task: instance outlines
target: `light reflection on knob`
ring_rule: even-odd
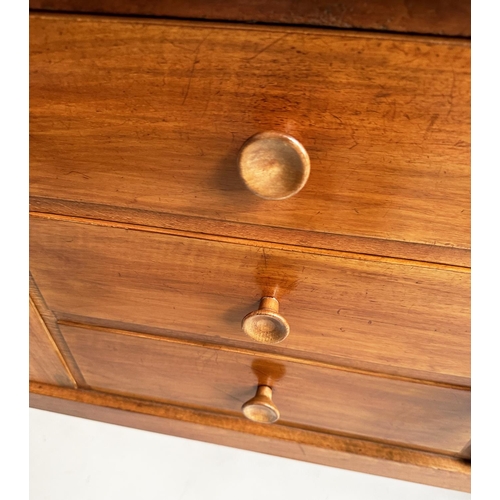
[[[270,200],[281,200],[291,197],[300,191],[307,182],[310,172],[310,160],[307,152],[301,143],[291,136],[279,132],[269,131],[256,134],[247,140],[240,150],[238,157],[238,164],[240,175],[248,189],[259,197]]]
[[[247,335],[258,342],[268,344],[274,344],[283,341],[288,335],[290,331],[289,325],[285,318],[279,313],[279,303],[277,299],[273,297],[263,297],[260,302],[259,309],[251,312],[244,317],[242,321],[242,329]]]
[[[242,410],[245,417],[252,421],[259,423],[268,423],[268,424],[276,422],[280,417],[280,412],[272,400],[272,387],[262,385],[258,387],[256,395],[242,406]]]

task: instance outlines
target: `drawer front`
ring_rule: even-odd
[[[365,237],[459,249],[470,249],[470,47],[468,42],[283,29],[182,24],[157,21],[32,16],[30,23],[30,155],[31,193],[34,199],[46,198],[133,210],[140,215],[143,211],[292,230],[349,237]],[[293,135],[304,145],[311,159],[311,176],[302,191],[285,201],[262,200],[246,189],[235,166],[239,149],[248,137],[268,129]],[[245,237],[245,225],[239,225],[239,235]]]
[[[470,274],[454,268],[408,265],[380,260],[359,260],[338,257],[331,253],[323,255],[224,241],[213,241],[156,232],[132,227],[113,227],[97,221],[91,224],[31,217],[30,269],[46,302],[58,318],[88,323],[92,318],[110,325],[132,330],[194,338],[200,334],[206,341],[258,348],[263,345],[250,340],[241,330],[242,317],[258,307],[261,296],[277,294],[281,312],[291,326],[291,333],[281,344],[263,347],[269,352],[288,354],[403,375],[466,385],[470,383]]]
[[[91,388],[154,400],[242,415],[240,406],[255,395],[257,385],[264,383],[273,387],[273,400],[281,414],[281,422],[388,441],[394,443],[458,454],[470,438],[470,392],[344,372],[338,370],[293,362],[283,362],[213,346],[209,348],[152,336],[148,338],[111,331],[61,325],[61,330],[84,377]]]

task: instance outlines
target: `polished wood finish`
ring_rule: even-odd
[[[240,417],[152,402],[85,390],[75,390],[31,383],[30,388],[30,406],[46,410],[142,429],[276,455],[316,463],[464,491],[470,491],[470,463],[454,457],[404,448],[392,445],[288,426],[280,422],[273,425],[260,425]]]
[[[268,352],[290,354],[383,372],[466,385],[470,385],[470,274],[463,269],[389,262],[382,259],[369,261],[295,251],[282,247],[262,244],[251,246],[239,240],[222,242],[165,234],[137,226],[115,227],[102,221],[74,222],[37,217],[31,217],[30,268],[47,302],[57,317],[87,322],[93,317],[109,325],[129,329],[192,337],[197,335],[209,342],[255,347],[260,344],[249,341],[240,328],[241,319],[257,307],[262,296],[273,296],[278,299],[293,333],[278,346],[265,346]]]
[[[237,161],[241,177],[249,190],[264,199],[271,200],[280,200],[287,199],[296,194],[303,188],[310,174],[310,161],[306,150],[297,140],[290,136],[272,131],[257,133],[245,142],[239,152]]]
[[[468,40],[313,29],[38,13],[31,15],[30,42],[31,223],[30,264],[30,404],[34,407],[314,462],[466,491],[470,490],[470,48]],[[463,29],[470,7],[457,0],[423,1],[417,6],[397,0],[353,1],[340,17],[337,0],[311,0],[289,9],[279,0],[261,9],[261,0],[210,3],[113,0],[30,0],[33,8],[195,17],[265,22],[283,22],[468,36]],[[283,341],[275,346],[255,341]]]
[[[241,405],[254,396],[258,385],[272,385],[274,403],[279,409],[282,421],[308,428],[317,428],[343,434],[380,440],[459,456],[464,444],[470,437],[470,392],[372,377],[328,368],[313,367],[300,363],[284,362],[236,352],[222,351],[216,346],[197,347],[162,337],[145,337],[129,332],[61,325],[61,330],[88,384],[94,389],[198,408],[241,414]]]
[[[311,0],[296,2],[284,0],[209,0],[124,0],[29,0],[30,8],[35,9],[97,13],[189,18],[251,22],[309,25],[330,27],[349,28],[456,36],[470,36],[471,5],[469,0],[420,0],[416,2],[409,2],[401,0],[351,0],[347,3],[340,0]]]
[[[304,240],[325,234],[427,245],[431,262],[445,248],[470,250],[470,45],[467,41],[364,35],[340,32],[154,21],[32,15],[30,32],[31,196],[121,208],[133,211],[195,217],[236,224],[238,237],[245,237],[247,224],[305,232]],[[238,151],[247,138],[266,129],[286,133],[298,139],[308,151],[313,169],[305,187],[290,199],[273,202],[256,198],[241,181],[236,164]],[[392,247],[380,244],[377,250],[386,256]]]
[[[65,362],[34,304],[30,298],[29,305],[29,380],[67,387],[76,387],[76,383]]]
[[[258,342],[266,344],[273,344],[281,342],[289,335],[290,331],[289,325],[285,318],[279,313],[279,301],[273,297],[263,297],[260,302],[258,309],[247,314],[242,321],[242,329],[249,337]]]
[[[176,231],[182,228],[182,233],[196,236],[200,233],[206,238],[223,240],[227,237],[245,240],[249,245],[257,245],[261,242],[280,244],[284,241],[291,245],[300,247],[300,251],[317,253],[317,249],[340,255],[367,260],[376,260],[388,255],[384,260],[399,259],[410,261],[412,265],[420,265],[426,263],[446,264],[469,268],[471,263],[470,250],[450,247],[441,247],[371,238],[308,232],[297,230],[266,227],[246,223],[243,232],[240,224],[194,217],[158,213],[151,211],[137,210],[118,207],[98,205],[65,200],[30,197],[30,209],[33,214],[57,218],[57,214],[74,218],[95,219]]]
[[[57,350],[63,358],[63,362],[70,372],[72,379],[74,379],[79,387],[85,388],[87,385],[68,347],[61,333],[56,319],[53,313],[48,307],[30,271],[29,282],[29,297],[41,318],[44,325],[56,346]]]

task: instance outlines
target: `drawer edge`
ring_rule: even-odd
[[[277,245],[284,248],[289,247],[301,251],[320,254],[334,253],[347,258],[393,261],[400,263],[407,262],[412,265],[456,267],[463,271],[469,271],[471,266],[471,250],[467,248],[449,247],[419,243],[338,234],[324,233],[217,220],[119,207],[36,197],[30,197],[30,216],[35,217],[101,225],[133,225],[137,230],[192,233],[195,238],[222,240],[229,239],[255,245]]]
[[[147,402],[127,397],[113,395],[90,390],[64,388],[30,381],[30,407],[135,428],[192,439],[330,466],[456,490],[470,492],[470,462],[453,457],[350,438],[325,434],[319,432],[288,427],[283,425],[264,426],[247,421],[241,418],[158,403]]]
[[[286,1],[274,2],[271,9],[262,9],[262,5],[257,1],[238,2],[230,6],[225,2],[217,2],[217,6],[204,7],[193,2],[164,2],[160,0],[154,0],[145,4],[130,0],[117,3],[112,0],[94,2],[87,0],[30,0],[29,5],[32,15],[125,16],[133,16],[153,20],[160,17],[162,21],[217,24],[230,23],[242,29],[255,28],[266,29],[270,25],[274,28],[302,30],[334,29],[351,34],[351,30],[362,35],[367,31],[370,35],[401,36],[414,36],[455,37],[461,39],[471,39],[471,22],[470,3],[463,0],[450,6],[446,0],[428,1],[410,13],[402,8],[398,2],[379,0],[372,11],[367,11],[365,4],[360,0],[352,1],[348,11],[340,1],[328,2],[328,9],[321,0],[313,0],[305,4],[297,4],[292,10]]]

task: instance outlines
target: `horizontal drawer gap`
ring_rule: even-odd
[[[450,44],[470,46],[470,37],[395,31],[357,28],[346,28],[301,24],[250,22],[230,20],[217,20],[162,16],[154,16],[135,14],[119,14],[91,12],[76,12],[60,10],[30,9],[30,16],[39,18],[75,19],[76,16],[80,22],[91,21],[125,23],[163,24],[170,26],[189,26],[198,28],[213,29],[213,28],[243,31],[251,31],[293,33],[315,34],[341,36],[347,38],[360,38],[400,40],[406,41],[410,40],[436,44]]]
[[[461,458],[460,453],[445,452],[441,450],[409,445],[404,443],[375,438],[370,436],[360,435],[354,434],[307,425],[299,424],[280,418],[279,423],[272,425],[302,431],[312,432],[327,436],[370,443],[378,445],[393,447],[416,452],[430,453],[448,457]],[[215,416],[217,418],[229,418],[236,419],[246,424],[247,422],[240,412],[233,411],[204,406],[182,403],[174,400],[156,399],[148,399],[135,395],[131,396],[127,393],[95,386],[92,386],[87,389],[102,394],[117,396],[121,398],[129,398],[146,403],[155,403],[177,408],[181,411],[192,411]]]
[[[30,216],[38,218],[98,226],[170,235],[194,239],[224,242],[248,246],[261,247],[295,252],[344,258],[354,260],[362,260],[380,262],[397,265],[416,266],[435,269],[442,269],[448,271],[470,274],[470,267],[453,265],[392,257],[332,250],[287,244],[279,244],[268,241],[252,240],[229,236],[225,236],[168,228],[155,227],[107,220],[34,211],[30,211]]]
[[[253,28],[260,28],[264,30],[268,27],[273,27],[273,31],[279,31],[288,29],[310,31],[321,30],[321,34],[332,29],[336,34],[346,32],[349,35],[368,35],[372,38],[379,35],[384,36],[388,35],[396,38],[409,36],[429,39],[435,41],[440,39],[451,40],[470,40],[471,36],[443,34],[430,32],[404,31],[392,29],[384,29],[366,28],[359,26],[346,27],[340,26],[331,26],[319,24],[262,21],[216,18],[201,18],[159,14],[143,14],[139,13],[129,14],[122,12],[96,12],[83,8],[77,11],[55,8],[45,8],[33,8],[29,10],[32,15],[55,15],[62,16],[71,15],[95,17],[100,18],[104,17],[112,19],[134,19],[140,22],[151,20],[159,20],[175,23],[192,24],[190,23],[215,25],[220,29],[232,25],[230,29],[245,29],[249,26]]]
[[[57,324],[85,329],[102,331],[108,333],[182,345],[200,347],[217,351],[223,351],[260,357],[278,361],[283,361],[353,373],[412,383],[466,391],[472,390],[469,386],[404,376],[351,367],[293,356],[275,353],[269,353],[241,347],[232,346],[170,336],[156,335],[149,333],[141,333],[133,331],[121,329],[105,327],[100,325],[83,323],[59,318]]]
[[[431,466],[450,471],[458,471],[470,475],[470,463],[456,456],[433,451],[412,448],[375,440],[338,434],[312,428],[305,428],[285,423],[266,425],[255,424],[239,416],[233,415],[228,412],[218,412],[181,406],[176,404],[158,402],[91,389],[69,389],[30,381],[30,393],[78,402],[90,405],[102,406],[170,419],[180,420],[196,424],[229,429],[234,431],[272,438],[290,440],[302,444],[306,444],[330,450],[336,450],[399,462],[425,466]]]
[[[160,229],[173,230],[181,226],[185,232],[205,235],[224,236],[238,239],[258,241],[340,252],[341,254],[393,258],[404,261],[442,264],[452,266],[470,268],[470,248],[450,247],[390,239],[344,234],[337,234],[291,228],[272,226],[261,226],[248,223],[206,218],[199,216],[162,213],[139,209],[135,209],[91,203],[39,197],[30,197],[30,209],[32,213],[67,216],[101,221],[116,222]],[[215,224],[217,233],[206,231],[207,224]],[[314,244],[302,244],[306,240],[313,240]],[[242,231],[249,237],[240,237]]]

